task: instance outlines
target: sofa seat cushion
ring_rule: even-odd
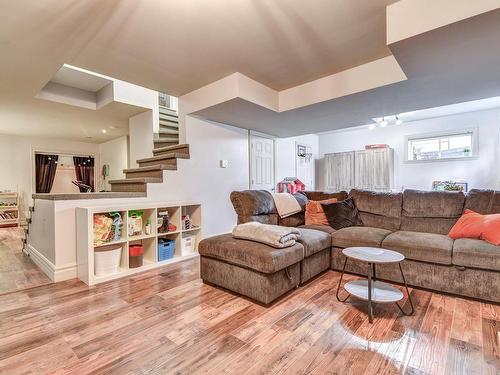
[[[343,228],[336,231],[332,234],[332,242],[333,246],[343,248],[360,246],[373,247],[380,247],[381,244],[385,237],[386,237],[393,232],[385,229],[361,226],[355,226],[351,227]]]
[[[299,228],[311,229],[321,231],[330,234],[330,235],[336,231],[336,230],[331,227],[328,225],[302,225],[297,228],[301,229]]]
[[[407,231],[397,231],[386,237],[382,243],[382,247],[400,252],[408,259],[448,265],[452,264],[452,256],[453,240],[445,235],[430,233],[426,233]]]
[[[304,256],[308,257],[312,255],[325,249],[329,249],[331,246],[331,235],[322,231],[304,228],[297,228],[301,231],[301,235],[298,240],[304,247]]]
[[[258,242],[233,238],[231,234],[223,234],[202,240],[199,244],[198,250],[200,255],[220,260],[235,265],[244,267],[264,273],[274,273],[299,262],[304,259],[304,248],[302,244],[298,243],[290,247],[278,249]]]
[[[482,240],[474,239],[458,239],[454,241],[453,252],[453,264],[459,266],[469,267],[492,270],[496,271],[500,271],[500,246],[496,246]]]

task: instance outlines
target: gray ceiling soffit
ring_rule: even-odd
[[[213,121],[284,137],[321,132],[357,126],[370,123],[371,118],[491,97],[500,95],[500,10],[496,10],[389,45],[391,50],[407,76],[409,80],[393,84],[289,111],[278,113],[241,99],[235,99],[195,112],[196,116]]]

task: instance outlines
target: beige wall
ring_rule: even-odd
[[[72,155],[90,155],[95,157],[96,169],[96,189],[100,187],[99,175],[102,164],[101,160],[101,151],[105,162],[111,165],[111,172],[113,177],[120,178],[121,169],[126,168],[127,150],[126,136],[100,145],[91,143],[67,141],[47,138],[0,135],[0,190],[18,191],[20,195],[22,216],[25,217],[28,207],[32,203],[31,195],[34,191],[34,176],[33,172],[34,160],[34,152],[49,152]]]

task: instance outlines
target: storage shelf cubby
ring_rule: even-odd
[[[155,268],[170,263],[197,256],[197,252],[188,253],[182,251],[182,239],[186,236],[192,236],[196,244],[201,240],[201,205],[196,203],[175,203],[161,202],[159,203],[149,203],[125,207],[99,207],[77,208],[77,244],[78,266],[78,277],[88,285],[92,285],[130,275]],[[122,218],[122,227],[120,239],[107,242],[94,243],[94,215],[105,215],[113,212],[119,212]],[[122,244],[122,250],[118,272],[101,276],[96,276],[94,270],[95,266],[94,251],[99,250],[106,246],[116,246]],[[143,265],[132,269],[129,264],[129,245],[138,244],[139,242],[143,247]],[[172,258],[160,261],[158,255],[158,247],[159,241],[164,238],[175,241],[174,254]],[[130,211],[140,211],[142,215],[142,231],[137,230],[140,234],[131,237],[128,231],[129,215]],[[158,221],[159,213],[168,211],[169,222],[176,226],[176,230],[164,233],[158,231]],[[196,227],[183,230],[181,219],[184,214],[190,215],[191,221]],[[149,219],[151,234],[146,234],[146,225]]]
[[[19,208],[19,195],[15,192],[0,192],[0,226],[7,225],[11,226],[15,224],[19,225],[20,221]]]

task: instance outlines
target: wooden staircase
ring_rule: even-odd
[[[159,147],[174,146],[179,144],[179,126],[178,113],[166,107],[159,106],[159,133],[155,134],[154,145]]]
[[[136,160],[140,167],[125,169],[124,171],[126,179],[114,180],[109,181],[112,192],[147,192],[147,183],[163,183],[163,170],[177,170],[177,159],[190,159],[188,144],[177,144],[164,146],[160,143],[154,143],[153,157]]]
[[[114,180],[109,181],[112,192],[132,192],[147,193],[147,183],[159,183],[163,182],[163,170],[177,170],[177,159],[189,159],[189,145],[185,144],[179,144],[179,123],[178,114],[173,108],[177,106],[172,104],[173,97],[163,93],[159,93],[159,132],[154,134],[153,145],[153,156],[138,160],[137,161],[139,168],[130,168],[123,170],[126,179]]]

